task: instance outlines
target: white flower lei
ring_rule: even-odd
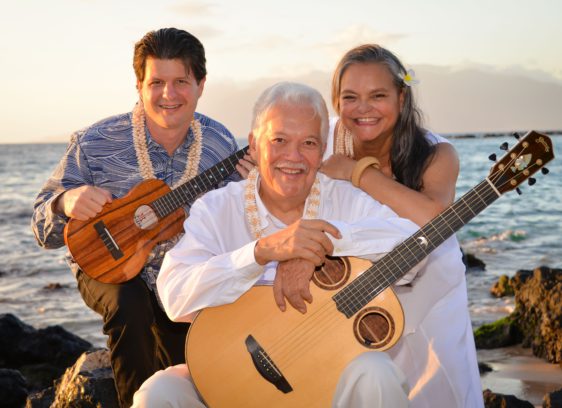
[[[153,170],[153,166],[149,156],[146,140],[145,125],[145,114],[143,104],[139,101],[133,110],[132,115],[132,123],[133,141],[141,176],[146,180],[156,178]],[[201,125],[198,120],[193,119],[190,125],[194,135],[194,141],[189,150],[186,161],[186,166],[183,174],[179,180],[171,187],[174,188],[184,183],[197,175],[201,156],[202,144],[202,138]]]
[[[335,138],[336,142],[335,150],[335,154],[343,154],[350,158],[354,158],[354,154],[353,141],[352,133],[344,126],[340,119],[336,126]]]
[[[254,167],[250,172],[247,179],[247,183],[245,187],[245,210],[246,218],[250,227],[254,239],[260,239],[262,236],[261,224],[258,211],[255,194],[257,187],[257,180],[258,174],[257,167]],[[312,219],[317,218],[318,210],[320,202],[320,183],[317,176],[306,201],[303,219]]]

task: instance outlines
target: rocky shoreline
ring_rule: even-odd
[[[38,330],[26,324],[12,314],[0,314],[0,406],[41,408],[46,407],[118,407],[117,399],[107,350],[92,347],[90,343],[68,332],[60,326],[51,326]],[[542,266],[532,271],[526,270],[517,271],[513,277],[503,277],[490,289],[493,296],[515,296],[515,310],[508,316],[494,323],[482,326],[475,331],[475,342],[479,350],[487,350],[516,345],[530,350],[533,355],[546,361],[562,373],[562,269],[554,269]],[[513,395],[503,395],[488,389],[483,392],[486,407],[535,407],[531,402],[522,400]],[[562,383],[559,389],[544,394],[542,407],[562,407]],[[493,365],[480,361],[481,376],[495,369]],[[467,255],[467,264],[483,267],[482,262]]]

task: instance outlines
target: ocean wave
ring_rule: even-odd
[[[467,245],[468,244],[479,246],[484,245],[490,242],[499,241],[504,241],[517,242],[524,241],[527,237],[527,232],[521,229],[515,230],[508,229],[502,232],[491,235],[487,237],[485,236],[480,236],[473,240],[467,241]]]
[[[504,303],[506,304],[485,305],[479,304],[481,305],[475,305],[470,308],[471,314],[476,315],[484,315],[507,314],[511,314],[514,310],[515,306],[514,303]]]

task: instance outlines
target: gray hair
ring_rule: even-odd
[[[329,118],[326,104],[321,94],[315,89],[309,86],[303,84],[292,82],[279,82],[266,89],[259,97],[254,106],[252,118],[251,128],[254,133],[254,137],[259,137],[257,131],[260,127],[264,118],[271,108],[278,105],[288,104],[311,107],[314,112],[314,117],[320,118],[321,126],[320,130],[323,147],[326,147],[327,140],[329,129]]]

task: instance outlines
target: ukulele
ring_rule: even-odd
[[[401,336],[404,325],[403,309],[391,286],[442,243],[503,194],[516,188],[520,183],[529,178],[529,184],[535,184],[531,175],[541,169],[545,175],[548,171],[543,165],[554,158],[551,140],[546,136],[532,131],[523,138],[492,167],[489,176],[415,233],[374,264],[367,260],[351,257],[332,258],[322,270],[315,271],[310,289],[314,300],[304,315],[292,308],[281,312],[275,302],[271,287],[254,286],[233,303],[204,309],[196,316],[189,329],[186,345],[186,360],[197,391],[209,407],[266,407],[270,408],[301,407],[329,407],[339,378],[347,364],[360,354],[368,350],[384,351],[394,346]]]
[[[104,283],[122,283],[135,277],[142,269],[151,250],[157,243],[170,238],[183,231],[183,222],[186,216],[183,206],[194,202],[197,197],[213,188],[235,171],[236,164],[246,154],[248,146],[172,190],[164,181],[153,179],[144,181],[136,185],[123,197],[105,205],[100,213],[86,221],[70,219],[65,228],[64,235],[65,242],[72,256],[82,271],[92,278]]]

